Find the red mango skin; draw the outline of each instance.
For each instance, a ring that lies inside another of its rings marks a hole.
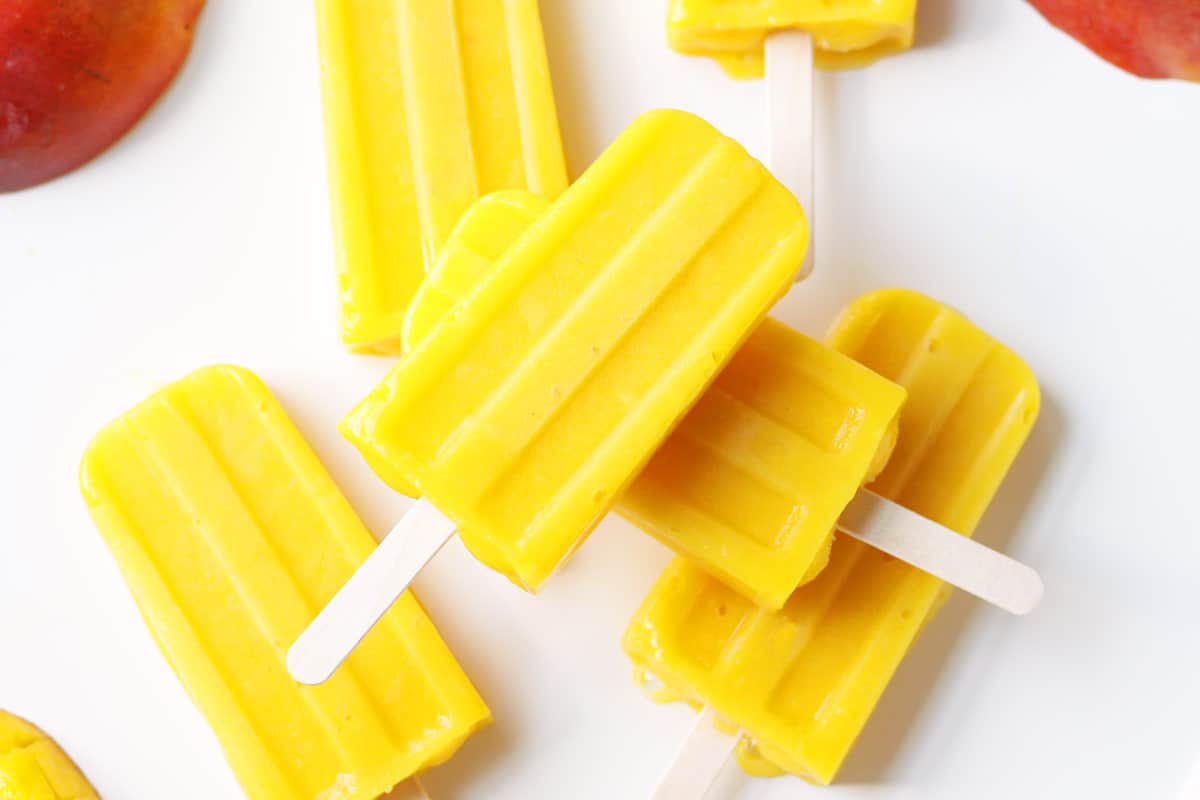
[[[1200,82],[1200,0],[1030,0],[1031,4],[1051,23],[1076,39],[1107,61],[1132,74],[1147,78],[1175,78]]]
[[[129,130],[163,92],[183,64],[191,45],[194,24],[205,0],[0,0],[0,192],[10,192],[37,185],[70,171],[94,158]]]

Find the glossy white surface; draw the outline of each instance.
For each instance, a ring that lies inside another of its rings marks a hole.
[[[1196,358],[1200,249],[1200,85],[1140,82],[1111,68],[1042,22],[1024,3],[922,0],[920,47],[863,71],[821,76],[818,87],[818,271],[780,306],[779,315],[809,332],[821,333],[841,304],[874,286],[907,285],[953,303],[1023,355],[1042,379],[1044,415],[979,534],[1035,567],[1047,581],[1045,604],[1028,618],[1016,618],[959,596],[942,612],[900,671],[830,798],[1170,797],[1178,792],[1200,753],[1200,529],[1194,515],[1199,435]],[[74,476],[83,445],[96,428],[154,387],[206,362],[233,361],[257,369],[277,392],[373,529],[384,533],[408,503],[384,488],[333,426],[387,368],[386,360],[346,356],[337,342],[312,9],[306,3],[209,1],[191,58],[175,87],[132,135],[83,171],[33,191],[0,197],[0,357],[5,375],[0,400],[0,705],[27,716],[56,735],[107,797],[210,800],[240,796],[208,729],[158,655],[78,497]],[[635,690],[618,643],[624,624],[667,556],[660,546],[620,521],[609,520],[538,598],[524,595],[450,544],[416,583],[422,599],[494,710],[498,722],[424,780],[435,799],[645,798],[693,720],[685,707],[655,707]],[[762,85],[729,81],[709,62],[672,55],[663,44],[661,0],[542,0],[569,159],[576,174],[639,111],[666,104],[700,112],[762,155]],[[713,797],[776,800],[817,794],[795,779],[751,780],[727,768]]]

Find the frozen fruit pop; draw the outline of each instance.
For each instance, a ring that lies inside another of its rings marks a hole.
[[[947,595],[947,586],[930,575],[849,538],[837,538],[827,567],[816,579],[800,588],[780,611],[762,610],[682,558],[674,561],[656,583],[627,630],[623,643],[643,679],[653,676],[662,684],[657,697],[702,704],[743,731],[739,757],[744,768],[757,775],[785,770],[822,785],[831,782],[905,654]],[[1033,425],[1040,397],[1032,373],[1017,356],[948,307],[910,291],[885,290],[862,297],[843,313],[828,339],[832,346],[907,388],[909,397],[901,413],[898,443],[888,465],[871,486],[877,493],[970,537]]]
[[[814,576],[825,565],[837,520],[862,485],[877,474],[891,451],[904,390],[846,356],[776,321],[767,320],[754,332],[614,506],[619,513],[761,605],[778,609],[803,581]],[[495,262],[548,205],[547,201],[518,190],[483,197],[465,214],[411,308],[405,327],[405,349],[417,347],[434,325],[489,275]]]
[[[811,35],[817,67],[830,68],[865,65],[881,56],[911,48],[914,35],[917,0],[670,0],[668,15],[668,40],[672,48],[682,53],[715,57],[734,77],[754,77],[763,75],[764,45],[769,36],[780,31],[799,30]]]
[[[202,369],[163,389],[105,428],[90,445],[82,465],[82,488],[89,509],[167,661],[213,729],[245,794],[254,800],[375,799],[416,772],[447,759],[470,734],[490,720],[488,710],[411,593],[403,595],[327,685],[317,690],[297,685],[286,672],[284,648],[372,550],[375,542],[263,382],[244,369],[221,366]]]
[[[529,589],[536,589],[581,540],[785,288],[805,245],[805,223],[796,202],[739,146],[694,116],[664,110],[641,117],[558,203],[552,205],[500,259],[488,279],[399,363],[385,381],[344,421],[343,430],[386,478],[409,480],[459,525],[463,541],[483,560]]]
[[[10,713],[0,710],[0,800],[98,800],[98,796],[78,767],[52,739],[34,725]]]
[[[826,562],[835,527],[1012,612],[1025,614],[1041,599],[1041,580],[1033,570],[858,487],[879,473],[894,443],[895,425],[904,390],[841,353],[768,319],[751,336],[618,501],[616,510],[761,606],[778,609],[801,583],[815,576]],[[463,215],[406,319],[405,347],[416,347],[441,317],[450,313],[487,276],[496,259],[547,206],[547,202],[525,192],[512,190],[484,197]]]
[[[423,519],[419,526],[403,521],[352,583],[291,651],[294,676],[313,679],[328,669],[330,653],[351,648],[368,617],[387,605],[386,589],[403,587],[455,529],[475,556],[528,590],[535,590],[580,544],[787,286],[802,260],[808,236],[804,217],[794,198],[736,143],[690,113],[657,110],[638,118],[573,186],[527,229],[453,313],[445,315],[343,423],[343,430],[385,481],[402,490],[415,487],[424,497],[410,514]],[[399,556],[419,537],[424,545],[412,560]]]
[[[352,350],[397,353],[403,314],[431,259],[461,213],[481,194],[505,188],[526,188],[552,198],[566,188],[566,171],[536,0],[316,0],[330,184],[344,341]]]

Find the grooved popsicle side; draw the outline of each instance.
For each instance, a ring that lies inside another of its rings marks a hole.
[[[165,657],[215,732],[244,790],[253,798],[375,798],[420,769],[446,759],[468,735],[488,721],[489,713],[411,593],[402,597],[339,672],[321,688],[302,687],[289,678],[284,661],[286,648],[375,546],[372,538],[269,392],[253,374],[230,366],[200,370],[158,393],[101,432],[89,448],[82,470],[83,491],[90,510]]]
[[[343,342],[353,351],[397,352],[403,314],[424,276],[416,195],[399,69],[399,38],[396,33],[397,5],[391,0],[316,0],[324,123]]]
[[[674,697],[707,703],[746,731],[740,758],[744,768],[757,774],[781,769],[822,784],[831,782],[905,654],[946,596],[943,582],[848,537],[838,537],[825,571],[795,592],[779,612],[755,608],[681,558],[674,561],[659,579],[626,632],[624,646],[634,662],[663,682]],[[844,311],[829,338],[831,345],[907,389],[896,450],[870,489],[963,534],[970,536],[1032,427],[1038,408],[1038,388],[1027,367],[1012,353],[955,312],[916,293],[890,289],[865,296]]]

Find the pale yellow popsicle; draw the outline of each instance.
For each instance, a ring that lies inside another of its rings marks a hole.
[[[536,0],[316,0],[327,147],[344,342],[357,351],[398,352],[403,314],[434,256],[462,212],[480,195],[503,188],[526,188],[552,198],[566,188],[566,171]]]
[[[104,429],[89,446],[82,468],[82,488],[87,504],[164,656],[214,731],[243,790],[252,800],[373,800],[414,773],[448,758],[470,734],[489,721],[489,712],[411,592],[403,595],[330,681],[315,689],[295,684],[285,669],[285,648],[375,546],[375,542],[265,385],[245,369],[224,366],[201,369],[160,391]]]

